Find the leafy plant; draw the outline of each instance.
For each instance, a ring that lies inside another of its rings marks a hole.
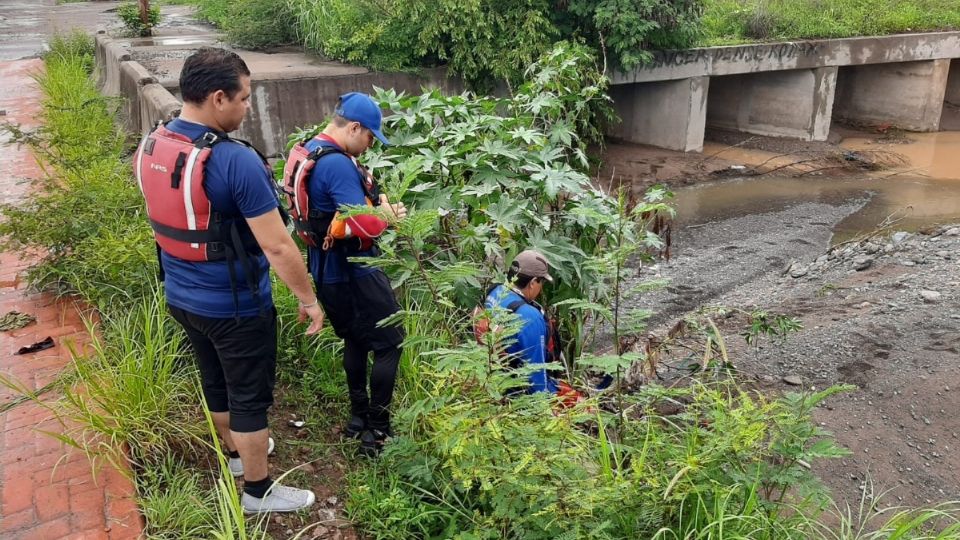
[[[612,67],[629,70],[652,60],[651,51],[661,49],[679,49],[691,47],[701,34],[700,20],[703,3],[699,0],[572,0],[565,4],[565,9],[556,11],[554,15],[565,35],[569,32],[581,36],[598,49],[610,53]]]
[[[215,24],[226,33],[228,42],[238,46],[253,49],[262,49],[296,42],[297,28],[294,13],[287,1],[263,0],[203,0],[199,3],[198,16]]]
[[[117,9],[117,15],[131,34],[135,36],[149,36],[153,27],[160,23],[161,17],[160,7],[156,5],[151,6],[147,13],[147,19],[145,22],[141,17],[141,12],[138,3],[134,2],[121,4]]]

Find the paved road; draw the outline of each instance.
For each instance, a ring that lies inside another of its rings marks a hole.
[[[0,4],[0,60],[15,60],[34,57],[44,50],[47,37],[56,31],[65,31],[75,28],[80,28],[92,33],[101,30],[117,29],[120,24],[114,11],[119,2],[88,2],[57,5],[55,0],[3,0]]]

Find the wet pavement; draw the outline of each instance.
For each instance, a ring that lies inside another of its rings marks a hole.
[[[92,2],[70,3],[58,5],[55,0],[3,0],[0,4],[0,60],[14,60],[35,57],[44,51],[47,37],[56,31],[64,31],[78,27],[92,32],[119,28],[120,24],[114,11],[121,2]]]

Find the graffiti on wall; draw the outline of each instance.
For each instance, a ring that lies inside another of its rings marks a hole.
[[[724,62],[757,62],[769,60],[783,61],[795,58],[813,56],[820,53],[821,45],[815,42],[795,42],[770,45],[753,45],[733,47],[690,49],[689,50],[658,51],[654,53],[654,61],[646,67],[653,68],[676,66],[682,66],[697,63],[704,63],[708,60]]]

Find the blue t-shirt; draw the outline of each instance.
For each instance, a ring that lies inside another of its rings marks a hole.
[[[203,262],[189,262],[162,252],[162,263],[165,274],[165,287],[168,304],[198,315],[213,318],[223,318],[255,316],[260,312],[261,305],[257,303],[250,290],[242,264],[237,260],[235,269],[238,303],[236,307],[226,261]],[[214,210],[237,219],[254,218],[276,210],[279,205],[272,179],[256,152],[242,144],[231,142],[222,142],[215,145],[205,165],[204,188]],[[260,297],[263,309],[272,307],[269,265],[264,255],[250,256],[258,268]],[[203,125],[175,118],[166,127],[195,141],[211,130]]]
[[[365,204],[365,195],[362,184],[363,180],[362,173],[348,156],[334,152],[326,155],[318,161],[312,170],[308,182],[309,208],[329,213],[341,210],[345,206]],[[377,270],[365,265],[348,262],[348,256],[340,252],[308,248],[308,267],[316,283],[331,283],[341,283],[349,281],[351,275],[356,279],[372,273]],[[304,147],[311,152],[321,147],[337,148],[332,142],[313,138]],[[349,257],[376,256],[371,250],[350,255]],[[321,262],[323,266],[323,276],[320,276]]]
[[[518,332],[513,338],[515,341],[507,347],[506,352],[521,359],[525,365],[532,364],[546,364],[546,356],[547,322],[543,314],[534,306],[525,302],[514,312],[522,321],[522,326]],[[523,298],[519,293],[500,284],[493,289],[487,297],[484,306],[489,309],[498,306],[506,310],[510,304]],[[547,373],[546,369],[542,369],[529,374],[530,392],[545,392],[556,393],[557,389],[556,383]]]

